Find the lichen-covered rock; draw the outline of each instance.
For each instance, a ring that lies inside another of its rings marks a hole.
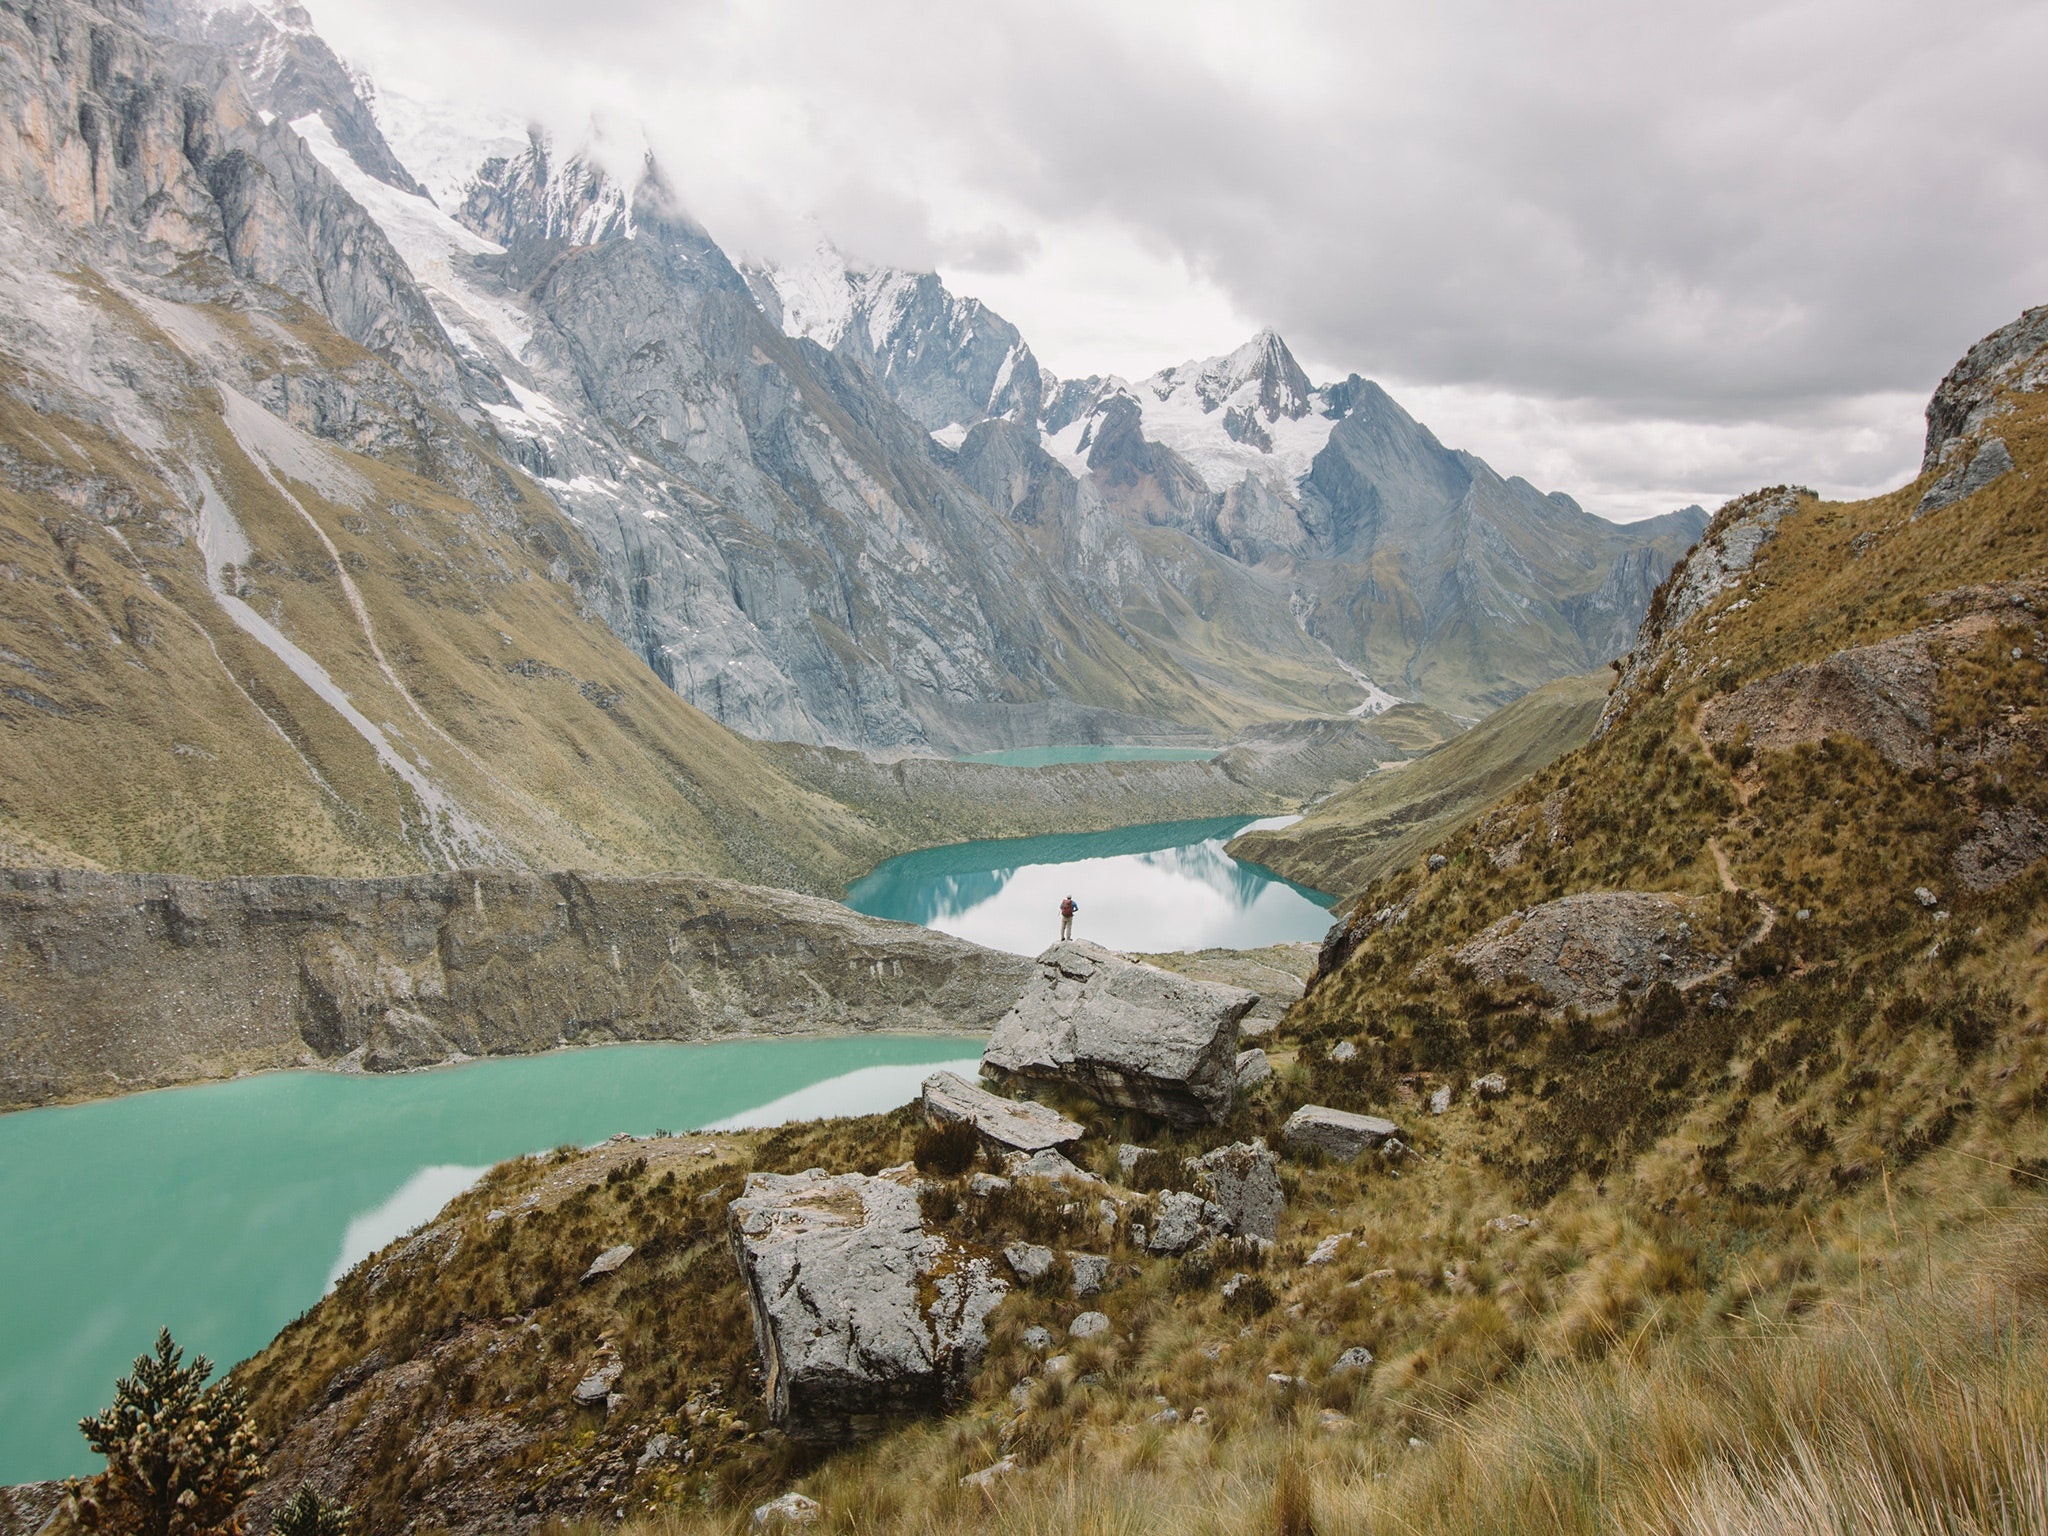
[[[1999,397],[2005,392],[2028,393],[2048,388],[2048,305],[2034,308],[1977,342],[1942,381],[1926,408],[1927,431],[1921,473],[1930,473],[1950,457],[1959,441],[1985,426],[2010,406]]]
[[[1027,1155],[1021,1152],[1011,1153],[1004,1163],[1005,1174],[1012,1179],[1032,1178],[1100,1185],[1104,1182],[1096,1175],[1077,1166],[1057,1151],[1049,1149]]]
[[[924,1228],[914,1180],[901,1170],[874,1177],[814,1170],[800,1175],[753,1174],[729,1209],[729,1233],[750,1303],[771,1420],[797,1441],[833,1444],[878,1431],[893,1417],[943,1410],[965,1391],[987,1345],[985,1319],[1009,1289],[992,1261]]]
[[[1197,1158],[1188,1159],[1187,1164],[1222,1215],[1230,1231],[1237,1236],[1274,1241],[1285,1198],[1278,1175],[1278,1159],[1261,1138],[1217,1148]]]
[[[585,1283],[606,1276],[618,1270],[635,1251],[634,1246],[622,1244],[606,1249],[594,1258],[582,1278]]]
[[[1097,1294],[1107,1281],[1110,1269],[1110,1259],[1106,1256],[1070,1250],[1067,1255],[1072,1276],[1072,1294],[1078,1299]]]
[[[1163,1193],[1159,1198],[1154,1220],[1143,1243],[1153,1253],[1172,1255],[1184,1252],[1211,1238],[1229,1234],[1230,1223],[1220,1206],[1195,1194],[1176,1190]]]
[[[1282,1141],[1291,1148],[1314,1148],[1339,1159],[1350,1160],[1372,1147],[1380,1146],[1396,1136],[1399,1127],[1384,1118],[1358,1114],[1324,1106],[1306,1105],[1295,1111],[1282,1129]]]
[[[934,1126],[960,1122],[971,1123],[985,1140],[1005,1149],[1033,1152],[1078,1142],[1086,1133],[1085,1127],[1036,1102],[1011,1100],[988,1092],[951,1072],[939,1072],[924,1080],[921,1103],[926,1121]]]
[[[1104,1101],[1184,1124],[1222,1121],[1229,1114],[1236,1088],[1237,1023],[1258,999],[1250,991],[1192,979],[1129,960],[1086,942],[1062,942],[1039,956],[1040,977],[994,1029],[983,1057],[983,1072],[999,1079],[1016,1076],[1066,1082]]]
[[[1922,495],[1914,515],[1916,519],[1966,498],[2013,470],[2015,466],[2009,450],[2001,438],[1991,437],[1980,446],[1966,463],[1958,462]]]

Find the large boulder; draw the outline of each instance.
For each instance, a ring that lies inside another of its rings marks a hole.
[[[1146,1112],[1184,1125],[1223,1121],[1229,1115],[1235,1090],[1238,1023],[1258,1000],[1251,991],[1193,979],[1129,960],[1090,943],[1071,941],[1055,945],[1039,956],[1040,976],[995,1028],[983,1055],[982,1071],[999,1080],[1014,1076],[1071,1083],[1101,1101]]]
[[[941,1071],[924,1080],[921,1103],[926,1121],[935,1127],[958,1122],[972,1123],[984,1140],[1001,1148],[1032,1153],[1080,1141],[1086,1134],[1085,1127],[1036,1102],[1005,1099],[966,1081],[954,1073]]]
[[[799,1175],[753,1174],[729,1209],[729,1235],[747,1291],[772,1422],[798,1442],[837,1444],[880,1430],[892,1417],[943,1410],[961,1399],[987,1346],[985,1319],[1009,1289],[993,1261],[923,1227],[915,1178],[904,1168],[873,1177],[813,1170]]]

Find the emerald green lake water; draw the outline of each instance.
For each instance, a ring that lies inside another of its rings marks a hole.
[[[1026,768],[1114,761],[1205,761],[1217,756],[1220,748],[1190,748],[1075,745],[993,751],[965,756],[960,761]]]
[[[619,1131],[721,1129],[891,1108],[915,1098],[920,1080],[941,1063],[972,1072],[981,1040],[930,1036],[858,1036],[688,1045],[607,1046],[382,1077],[284,1073],[0,1116],[0,1484],[92,1471],[94,1465],[75,1420],[106,1405],[115,1379],[167,1324],[182,1344],[226,1366],[255,1352],[359,1258],[425,1221],[495,1161],[567,1143],[590,1144]]]
[[[916,923],[1014,953],[1036,954],[1058,938],[1060,901],[1071,894],[1079,906],[1073,934],[1120,951],[1163,952],[1219,947],[1254,948],[1278,942],[1320,940],[1330,925],[1332,896],[1287,882],[1270,871],[1229,858],[1223,843],[1250,826],[1285,825],[1294,818],[1239,818],[1140,825],[1103,832],[963,843],[913,852],[888,861],[849,888],[846,904],[871,915]]]

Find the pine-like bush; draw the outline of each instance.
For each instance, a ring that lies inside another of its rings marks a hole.
[[[132,1374],[117,1381],[114,1402],[106,1411],[79,1421],[82,1434],[107,1463],[105,1472],[69,1486],[79,1525],[129,1536],[207,1536],[234,1531],[233,1512],[245,1493],[262,1475],[256,1432],[241,1392],[223,1381],[207,1388],[213,1362],[200,1354],[187,1366],[168,1329],[162,1329],[152,1354],[135,1358]]]

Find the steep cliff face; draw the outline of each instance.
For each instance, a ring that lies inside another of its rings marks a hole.
[[[178,877],[18,871],[0,873],[0,1109],[285,1065],[388,1072],[455,1059],[624,1040],[696,1040],[829,1029],[971,1032],[989,1029],[1024,989],[1032,963],[912,926],[863,917],[835,903],[691,875],[632,879],[495,870],[359,881],[293,877],[203,882]]]
[[[292,0],[264,0],[259,4],[205,7],[188,0],[144,0],[141,13],[151,30],[219,50],[235,64],[251,99],[261,111],[288,122],[315,113],[364,173],[410,194],[425,192],[394,154],[355,78],[315,29],[310,13]]]
[[[686,705],[605,629],[584,597],[606,581],[594,547],[505,452],[491,409],[517,411],[482,345],[456,343],[377,222],[285,123],[262,124],[220,53],[148,36],[128,8],[32,0],[0,6],[0,355],[7,359],[0,395],[0,837],[13,861],[230,872],[297,870],[355,873],[485,862],[641,870],[680,867],[834,889],[889,848],[869,823],[779,777],[750,746]]]

